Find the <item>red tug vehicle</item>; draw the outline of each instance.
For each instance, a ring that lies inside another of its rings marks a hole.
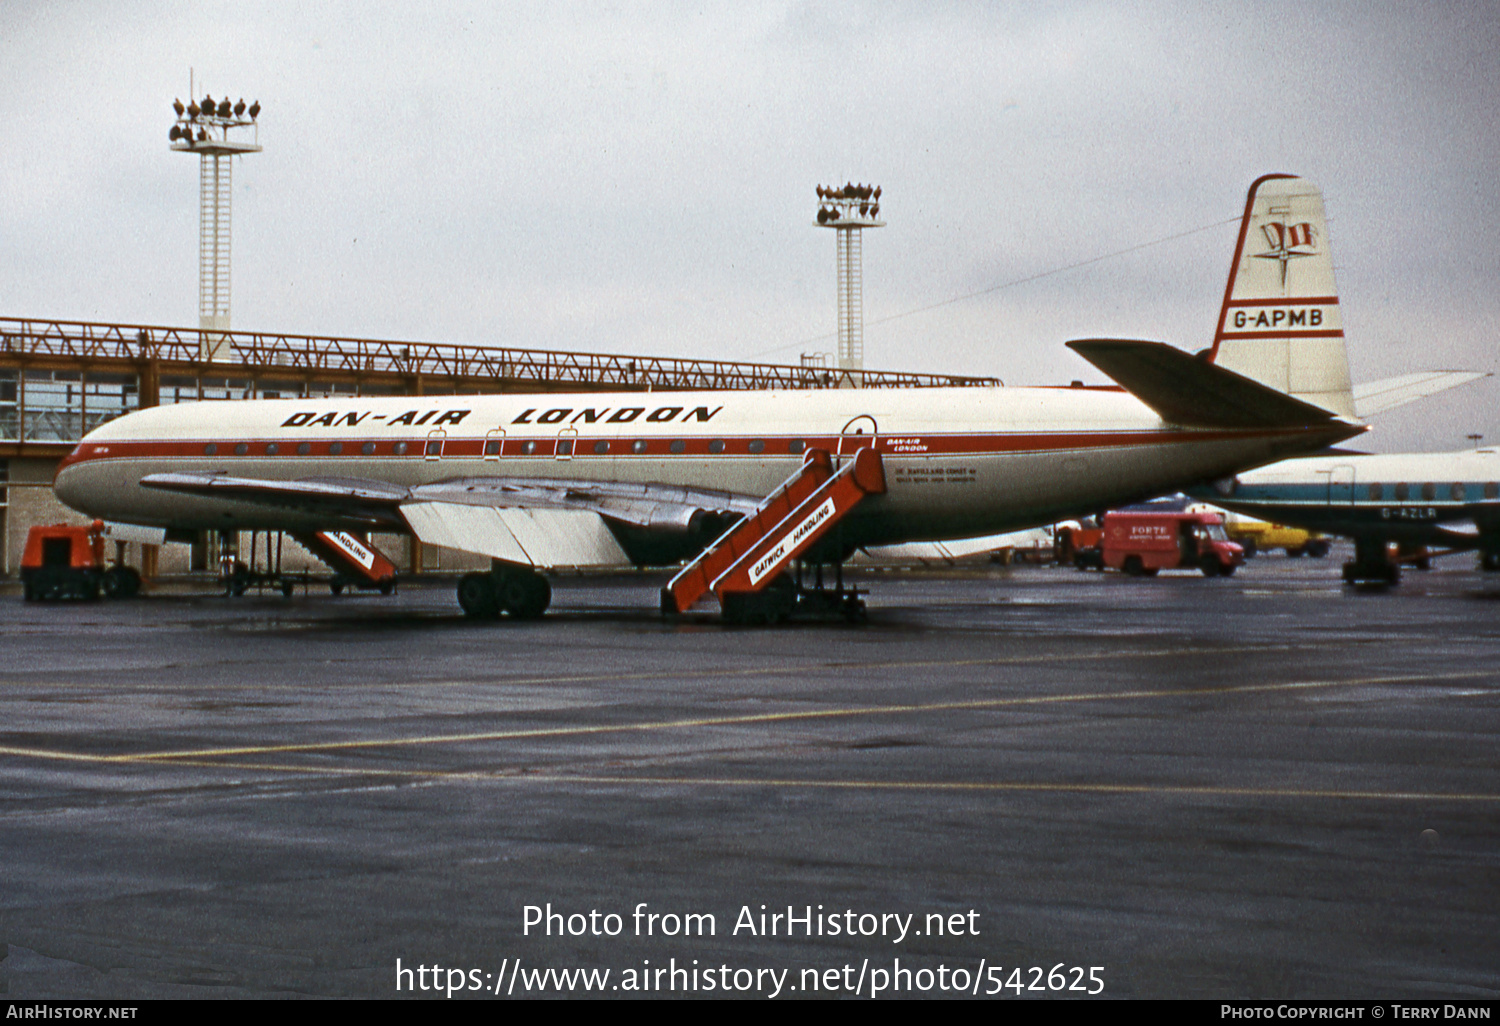
[[[110,598],[130,598],[140,590],[141,575],[133,568],[120,564],[108,566],[105,557],[104,524],[97,520],[86,526],[62,524],[31,527],[24,550],[20,572],[26,602],[68,599],[95,600],[102,594]]]

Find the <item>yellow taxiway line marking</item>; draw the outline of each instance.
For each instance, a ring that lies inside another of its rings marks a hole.
[[[299,775],[380,778],[406,778],[436,783],[473,782],[624,787],[769,788],[828,790],[902,791],[990,794],[1078,794],[1108,796],[1173,796],[1295,798],[1382,801],[1447,801],[1477,803],[1500,803],[1500,793],[1360,790],[1304,787],[1264,787],[1221,785],[1138,784],[1085,782],[850,780],[788,778],[597,775],[501,770],[468,770],[452,771],[397,768],[346,767],[247,762],[181,761],[173,765]]]
[[[1342,680],[1305,681],[1184,689],[1160,689],[1113,692],[1095,692],[927,703],[914,703],[678,719],[588,726],[550,727],[408,737],[291,744],[256,745],[150,752],[120,755],[95,755],[0,746],[0,754],[46,759],[106,763],[160,763],[288,753],[322,753],[362,749],[378,749],[492,741],[555,738],[710,727],[718,727],[956,711],[980,711],[1098,701],[1107,702],[1167,698],[1181,698],[1298,691],[1386,684],[1453,681],[1493,676],[1493,670],[1479,670],[1445,674],[1382,675]]]

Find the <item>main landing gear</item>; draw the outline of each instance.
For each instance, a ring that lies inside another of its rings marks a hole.
[[[1391,558],[1388,544],[1383,540],[1355,539],[1355,559],[1343,565],[1343,576],[1345,583],[1352,585],[1394,585],[1399,583],[1400,571],[1398,563]]]
[[[466,574],[460,579],[457,590],[458,600],[466,616],[473,619],[493,619],[503,612],[517,619],[535,619],[541,617],[550,604],[551,588],[545,577],[531,569],[505,564],[497,564],[489,573],[478,572]]]

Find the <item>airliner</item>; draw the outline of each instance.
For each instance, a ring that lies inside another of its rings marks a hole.
[[[107,522],[160,528],[172,539],[205,529],[304,532],[405,532],[425,543],[488,556],[494,569],[459,581],[459,603],[470,616],[540,617],[551,599],[543,570],[689,563],[662,602],[672,612],[711,592],[730,610],[754,610],[753,595],[779,593],[783,613],[802,591],[787,581],[798,560],[838,565],[858,547],[972,537],[1028,528],[1170,492],[1334,445],[1366,430],[1355,414],[1320,191],[1305,179],[1276,173],[1258,179],[1249,189],[1214,347],[1196,356],[1155,340],[1084,339],[1067,344],[1116,382],[1100,386],[929,388],[281,399],[158,406],[122,416],[90,432],[61,464],[54,486],[61,501]],[[677,586],[696,571],[702,584]]]
[[[1491,447],[1446,453],[1374,454],[1349,453],[1294,459],[1227,478],[1195,492],[1195,496],[1250,516],[1353,538],[1356,558],[1343,567],[1344,580],[1351,584],[1398,582],[1400,562],[1427,559],[1429,546],[1456,551],[1480,550],[1482,569],[1500,571],[1500,452]],[[1399,549],[1393,559],[1391,545]]]

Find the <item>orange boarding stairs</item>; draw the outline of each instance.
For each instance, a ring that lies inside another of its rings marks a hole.
[[[867,496],[886,492],[883,462],[874,448],[860,448],[837,469],[827,450],[809,449],[799,470],[763,500],[753,513],[734,525],[679,572],[662,591],[663,613],[682,613],[711,591],[729,619],[780,619],[791,612],[796,591],[781,590],[779,598],[756,599],[780,578],[783,569],[810,549]]]
[[[358,586],[379,588],[383,592],[389,592],[395,583],[397,571],[393,563],[366,541],[346,531],[320,531],[315,533],[297,533],[293,535],[298,542],[331,567],[339,574]]]

